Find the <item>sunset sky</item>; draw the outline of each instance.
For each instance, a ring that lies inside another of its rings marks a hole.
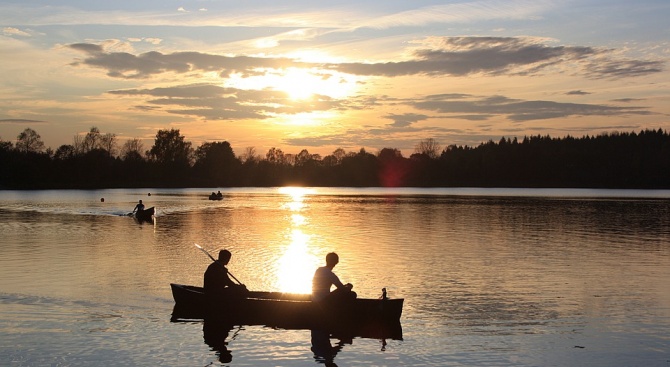
[[[212,0],[187,1],[4,0],[0,1],[0,139],[13,142],[27,126],[37,131],[47,146],[55,149],[95,126],[103,133],[115,133],[120,145],[129,138],[143,138],[145,150],[151,148],[157,130],[176,128],[196,147],[204,142],[228,141],[238,156],[251,146],[262,156],[273,146],[294,154],[303,149],[326,156],[338,148],[356,152],[362,147],[373,153],[383,148],[398,148],[408,157],[418,142],[431,137],[442,145],[474,145],[493,139],[539,135],[579,137],[617,131],[631,132],[649,128],[670,130],[670,2],[666,0],[614,0],[350,1],[248,1]]]

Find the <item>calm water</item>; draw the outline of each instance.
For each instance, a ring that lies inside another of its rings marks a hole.
[[[170,323],[173,304],[169,282],[201,285],[208,258],[193,246],[197,243],[214,253],[222,247],[234,252],[229,270],[251,289],[309,292],[312,273],[329,251],[339,252],[341,262],[335,269],[343,281],[353,283],[360,297],[378,297],[385,286],[391,297],[406,298],[402,320],[403,340],[354,339],[344,342],[334,361],[341,366],[670,366],[670,191],[417,189],[316,189],[306,191],[283,189],[226,189],[224,201],[208,201],[208,190],[0,191],[0,366],[315,366],[321,362],[312,351],[310,330],[286,330],[249,326],[232,329],[227,339],[232,361],[223,363],[203,339],[203,323]],[[140,224],[126,216],[140,198],[158,210],[155,224]]]

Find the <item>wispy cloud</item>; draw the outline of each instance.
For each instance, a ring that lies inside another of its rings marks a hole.
[[[34,123],[38,124],[41,123],[45,123],[46,121],[39,120],[23,119],[0,119],[0,124],[30,124]]]
[[[645,107],[637,106],[620,107],[597,104],[588,104],[570,103],[540,100],[526,100],[514,99],[503,96],[439,95],[434,95],[409,103],[414,107],[420,110],[432,111],[443,114],[443,118],[455,114],[458,119],[463,119],[465,114],[472,114],[476,116],[475,120],[480,120],[484,116],[505,116],[510,120],[515,122],[579,116],[647,115],[651,113]]]
[[[307,101],[297,101],[290,99],[287,93],[281,91],[265,90],[244,90],[204,84],[197,84],[162,88],[118,90],[108,92],[113,95],[137,96],[146,97],[145,104],[137,107],[144,109],[162,108],[167,113],[196,117],[208,120],[266,119],[281,115],[334,110],[340,111],[350,110],[354,111],[370,107],[368,98],[341,100],[318,95]],[[648,115],[652,113],[644,106],[628,106],[624,107],[599,104],[587,104],[560,102],[545,100],[525,100],[511,98],[499,95],[485,96],[477,96],[466,94],[441,94],[401,100],[390,98],[376,100],[378,106],[405,105],[419,111],[431,111],[431,115],[410,112],[402,114],[386,114],[381,117],[394,121],[385,127],[396,132],[409,128],[417,122],[432,119],[455,119],[471,121],[482,121],[501,117],[513,122],[533,121],[581,116],[613,116]]]
[[[0,24],[10,24],[41,25],[70,25],[83,24],[132,25],[233,26],[266,27],[321,27],[335,29],[369,28],[416,27],[442,23],[446,24],[504,19],[537,19],[558,6],[555,2],[547,0],[482,0],[413,8],[415,4],[408,4],[407,11],[398,6],[366,6],[366,4],[327,4],[317,7],[307,2],[297,2],[264,6],[245,5],[243,1],[235,6],[212,3],[205,7],[191,9],[186,6],[175,7],[167,3],[162,7],[149,7],[129,10],[101,11],[80,7],[56,5],[44,6],[32,6],[9,4],[0,4]]]
[[[394,121],[390,126],[400,128],[409,126],[417,122],[428,119],[430,117],[422,114],[408,113],[403,114],[390,114],[383,117]]]
[[[31,34],[25,31],[23,31],[17,28],[11,27],[4,27],[2,31],[3,35],[10,36],[14,36],[29,37],[32,35]]]
[[[163,108],[168,113],[191,116],[209,120],[229,120],[252,119],[261,120],[273,117],[278,114],[296,114],[306,112],[322,111],[342,108],[343,101],[339,101],[326,96],[316,95],[307,101],[298,101],[290,99],[287,92],[267,90],[246,90],[203,84],[195,84],[161,88],[120,90],[110,91],[112,95],[141,96],[149,97],[145,104],[150,106]],[[137,108],[149,109],[146,106],[137,106]]]
[[[580,90],[572,90],[574,91],[570,91],[564,94],[568,95],[587,95],[591,94],[591,93]]]
[[[438,23],[458,23],[498,19],[537,19],[544,13],[557,7],[554,1],[514,0],[486,0],[484,1],[464,2],[424,7],[382,16],[369,21],[365,26],[375,28],[386,28],[402,26],[421,26]]]

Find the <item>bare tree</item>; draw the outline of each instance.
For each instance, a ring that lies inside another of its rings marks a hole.
[[[286,164],[286,156],[281,149],[273,147],[271,148],[270,148],[266,154],[266,159],[269,163],[278,164]]]
[[[425,155],[432,159],[436,159],[440,156],[441,150],[441,146],[437,141],[432,138],[428,138],[421,141],[415,146],[415,153]]]
[[[82,146],[83,153],[87,153],[95,149],[100,148],[101,134],[98,128],[94,126],[90,130],[83,139]]]
[[[110,157],[116,156],[117,150],[117,143],[116,134],[110,133],[106,133],[100,137],[99,144],[99,148],[104,150],[108,153]]]
[[[255,147],[246,147],[244,152],[240,157],[240,158],[243,163],[256,163],[260,161],[260,157],[257,153]]]
[[[144,149],[142,141],[140,139],[134,138],[135,139],[130,139],[126,141],[123,145],[121,149],[121,156],[123,160],[139,160],[144,158],[143,153]]]

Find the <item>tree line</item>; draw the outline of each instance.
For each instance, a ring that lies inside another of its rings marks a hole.
[[[670,189],[670,135],[661,129],[636,132],[615,132],[593,136],[553,138],[549,136],[526,136],[522,139],[502,137],[498,142],[489,141],[473,147],[452,145],[443,148],[433,139],[422,140],[415,147],[414,153],[405,158],[397,148],[384,148],[373,154],[363,149],[351,153],[339,148],[323,158],[304,149],[297,154],[288,154],[273,146],[263,157],[252,146],[236,157],[229,142],[206,142],[195,148],[177,129],[158,130],[152,148],[145,150],[140,139],[127,140],[120,148],[115,134],[103,134],[95,126],[85,135],[75,135],[72,144],[61,145],[57,150],[47,149],[36,130],[28,128],[18,135],[15,142],[0,140],[0,189],[76,189],[152,187],[268,187],[289,185],[351,187],[518,187]]]

